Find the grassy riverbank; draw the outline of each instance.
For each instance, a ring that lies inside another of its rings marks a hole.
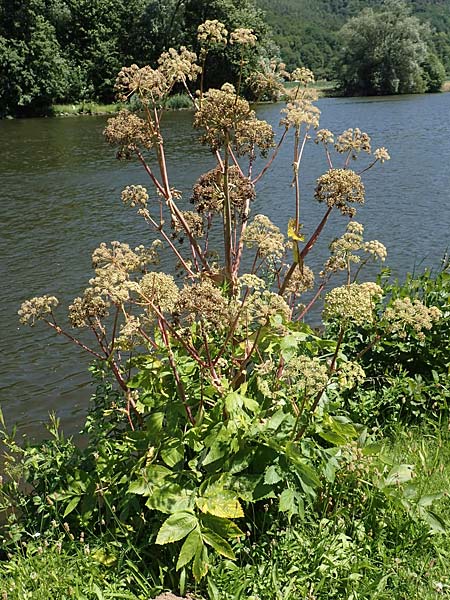
[[[383,442],[383,460],[388,464],[411,465],[413,477],[401,500],[411,503],[413,492],[421,498],[423,510],[427,510],[434,497],[444,496],[428,517],[438,529],[432,534],[420,515],[421,504],[408,510],[382,508],[370,488],[341,482],[333,503],[326,512],[310,513],[302,522],[290,523],[285,519],[261,521],[257,539],[247,538],[236,545],[237,563],[217,561],[210,570],[207,588],[202,586],[193,597],[215,600],[255,599],[268,600],[296,600],[307,597],[326,600],[335,599],[431,600],[437,598],[450,598],[450,542],[447,533],[438,531],[441,521],[447,520],[450,512],[450,443],[448,427],[424,425],[420,427],[397,426]],[[139,549],[124,546],[108,533],[95,539],[74,538],[62,521],[19,544],[8,561],[0,562],[0,593],[5,600],[111,599],[148,600],[164,590],[163,578],[168,573],[155,557],[155,568],[144,567]]]

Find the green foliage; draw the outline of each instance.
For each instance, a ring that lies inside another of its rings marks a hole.
[[[282,75],[295,83],[281,112],[284,129],[277,146],[271,125],[258,119],[240,92],[249,56],[255,47],[255,35],[248,27],[227,31],[225,24],[209,19],[198,29],[199,57],[185,48],[161,55],[159,68],[122,67],[117,79],[118,98],[141,111],[122,110],[108,121],[104,133],[120,159],[138,159],[155,190],[152,198],[143,185],[128,185],[120,195],[160,239],[133,249],[122,242],[101,243],[92,254],[93,275],[81,297],[75,298],[67,311],[71,331],[57,319],[58,298],[48,295],[26,299],[19,310],[20,322],[34,326],[39,320],[97,358],[91,372],[99,384],[84,428],[85,446],[79,447],[63,437],[54,418],[50,427],[51,438],[41,444],[21,447],[3,425],[5,478],[0,484],[1,541],[5,552],[12,552],[30,538],[65,536],[96,548],[91,557],[104,566],[134,565],[145,578],[181,591],[206,584],[210,595],[218,598],[219,590],[207,573],[219,564],[242,564],[249,537],[257,543],[268,522],[297,525],[306,537],[316,533],[323,543],[294,594],[325,590],[325,580],[316,581],[327,559],[326,535],[332,539],[331,554],[338,565],[332,574],[343,581],[334,589],[340,594],[359,579],[350,559],[364,536],[385,539],[390,546],[396,538],[426,539],[431,532],[441,534],[447,525],[432,507],[441,494],[425,495],[411,481],[415,466],[386,459],[360,419],[361,413],[347,416],[353,390],[363,390],[368,378],[359,361],[395,336],[407,345],[410,338],[423,346],[435,322],[443,322],[443,337],[431,352],[433,364],[448,367],[448,296],[425,277],[420,284],[411,279],[408,294],[388,289],[390,300],[381,300],[387,291],[375,282],[358,283],[361,270],[370,261],[386,259],[386,248],[378,240],[364,241],[364,226],[352,219],[366,196],[361,174],[390,159],[386,148],[372,150],[368,134],[352,128],[335,137],[329,130],[319,130],[314,141],[322,146],[330,169],[317,179],[314,199],[323,206],[323,216],[307,238],[302,234],[300,163],[320,118],[311,70],[299,68],[290,74],[275,64],[255,75],[259,91],[279,89]],[[194,182],[189,211],[168,174],[162,116],[175,86],[183,87],[195,108],[194,126],[217,160],[217,166]],[[258,184],[276,157],[283,142],[292,146],[292,216],[285,225],[286,235],[264,215],[250,216]],[[205,69],[217,46],[228,43],[239,58],[238,84],[205,90]],[[306,260],[333,211],[347,221],[345,232],[330,243],[330,255],[316,283]],[[320,334],[302,320],[326,288],[323,314],[327,328]],[[178,265],[175,275],[157,270],[161,245],[171,251]],[[359,173],[349,168],[349,162],[367,156]],[[346,274],[345,284],[328,288],[338,272]],[[200,88],[194,97],[188,83],[199,78]],[[300,301],[307,291],[314,293],[306,306]],[[214,231],[222,231],[221,241],[214,247]],[[337,531],[329,516],[342,520]],[[73,332],[87,328],[90,337]],[[266,163],[255,163],[258,153]]]
[[[384,3],[378,12],[368,8],[358,16],[351,19],[342,29],[340,35],[343,47],[338,60],[337,78],[343,93],[353,95],[372,95],[422,92],[426,90],[422,66],[427,56],[427,46],[426,41],[429,31],[417,18],[411,16],[406,4],[398,0],[389,0]]]
[[[347,401],[353,417],[369,423],[380,423],[428,418],[437,418],[448,413],[450,398],[450,275],[448,263],[444,263],[442,268],[437,274],[428,270],[418,276],[408,275],[405,282],[384,283],[390,306],[396,299],[408,296],[439,307],[442,312],[442,317],[433,329],[424,332],[424,336],[418,334],[412,330],[405,336],[390,332],[388,323],[367,329],[352,328],[347,341],[347,352],[349,357],[355,356],[364,349],[370,339],[377,341],[362,358],[362,363],[366,376],[366,383],[348,396]]]

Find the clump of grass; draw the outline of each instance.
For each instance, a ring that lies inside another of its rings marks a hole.
[[[118,103],[110,104],[101,104],[93,102],[82,102],[84,103],[70,104],[61,104],[53,105],[52,110],[52,116],[65,116],[88,115],[95,115],[112,114],[119,111],[122,105]]]
[[[167,99],[166,104],[166,108],[170,110],[177,110],[188,109],[192,108],[192,102],[187,94],[178,93],[173,95],[172,95]]]

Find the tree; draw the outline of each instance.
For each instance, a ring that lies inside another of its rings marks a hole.
[[[69,67],[67,61],[63,58],[53,25],[46,18],[47,3],[40,0],[31,0],[26,3],[13,0],[3,0],[0,5],[0,63],[2,67],[0,74],[0,115],[44,112],[54,99],[64,99],[69,83]]]
[[[340,87],[345,94],[354,95],[372,95],[418,93],[426,91],[429,80],[425,75],[423,66],[430,55],[427,41],[430,35],[430,28],[411,15],[410,10],[402,0],[385,0],[380,10],[366,9],[358,16],[349,20],[341,30],[340,35],[342,46],[337,65],[337,76]]]

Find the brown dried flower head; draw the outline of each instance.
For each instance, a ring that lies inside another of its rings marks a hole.
[[[317,94],[315,90],[304,89],[300,91],[294,88],[288,91],[288,95],[292,98],[286,105],[286,108],[282,109],[281,113],[285,113],[285,117],[281,119],[280,123],[285,126],[299,128],[304,124],[308,127],[312,127],[316,129],[319,125],[320,116],[321,110],[313,104],[317,99]]]
[[[217,167],[201,176],[194,186],[191,201],[195,206],[197,212],[201,214],[216,213],[221,213],[224,205],[224,178],[220,167]],[[248,178],[244,177],[236,166],[231,166],[228,172],[228,181],[230,202],[233,209],[237,212],[242,213],[248,202],[253,201],[255,197],[255,190],[253,185]]]
[[[320,202],[325,202],[330,207],[335,207],[339,209],[343,215],[347,215],[352,218],[356,213],[356,209],[349,204],[354,203],[363,204],[365,197],[365,190],[360,176],[354,171],[347,169],[331,169],[318,179],[314,197]]]
[[[314,140],[316,144],[320,143],[327,144],[334,144],[334,136],[332,132],[330,130],[326,129],[321,129],[317,131],[315,140]]]
[[[188,50],[186,47],[182,46],[178,51],[172,48],[162,54],[158,60],[159,66],[159,70],[168,81],[172,84],[176,82],[183,82],[188,80],[192,81],[196,80],[201,71],[201,67],[196,64],[197,58],[196,54]]]
[[[199,238],[203,237],[204,233],[204,228],[203,219],[201,215],[197,212],[189,211],[181,211],[183,217],[191,233],[195,238]],[[174,216],[171,223],[173,231],[180,241],[184,238],[185,230],[179,220]]]
[[[125,110],[123,110],[115,117],[108,119],[104,134],[107,142],[112,145],[118,146],[118,151],[117,156],[120,160],[124,158],[129,159],[134,152],[143,149],[150,150],[153,146],[155,141],[155,137],[148,123],[136,115]]]

